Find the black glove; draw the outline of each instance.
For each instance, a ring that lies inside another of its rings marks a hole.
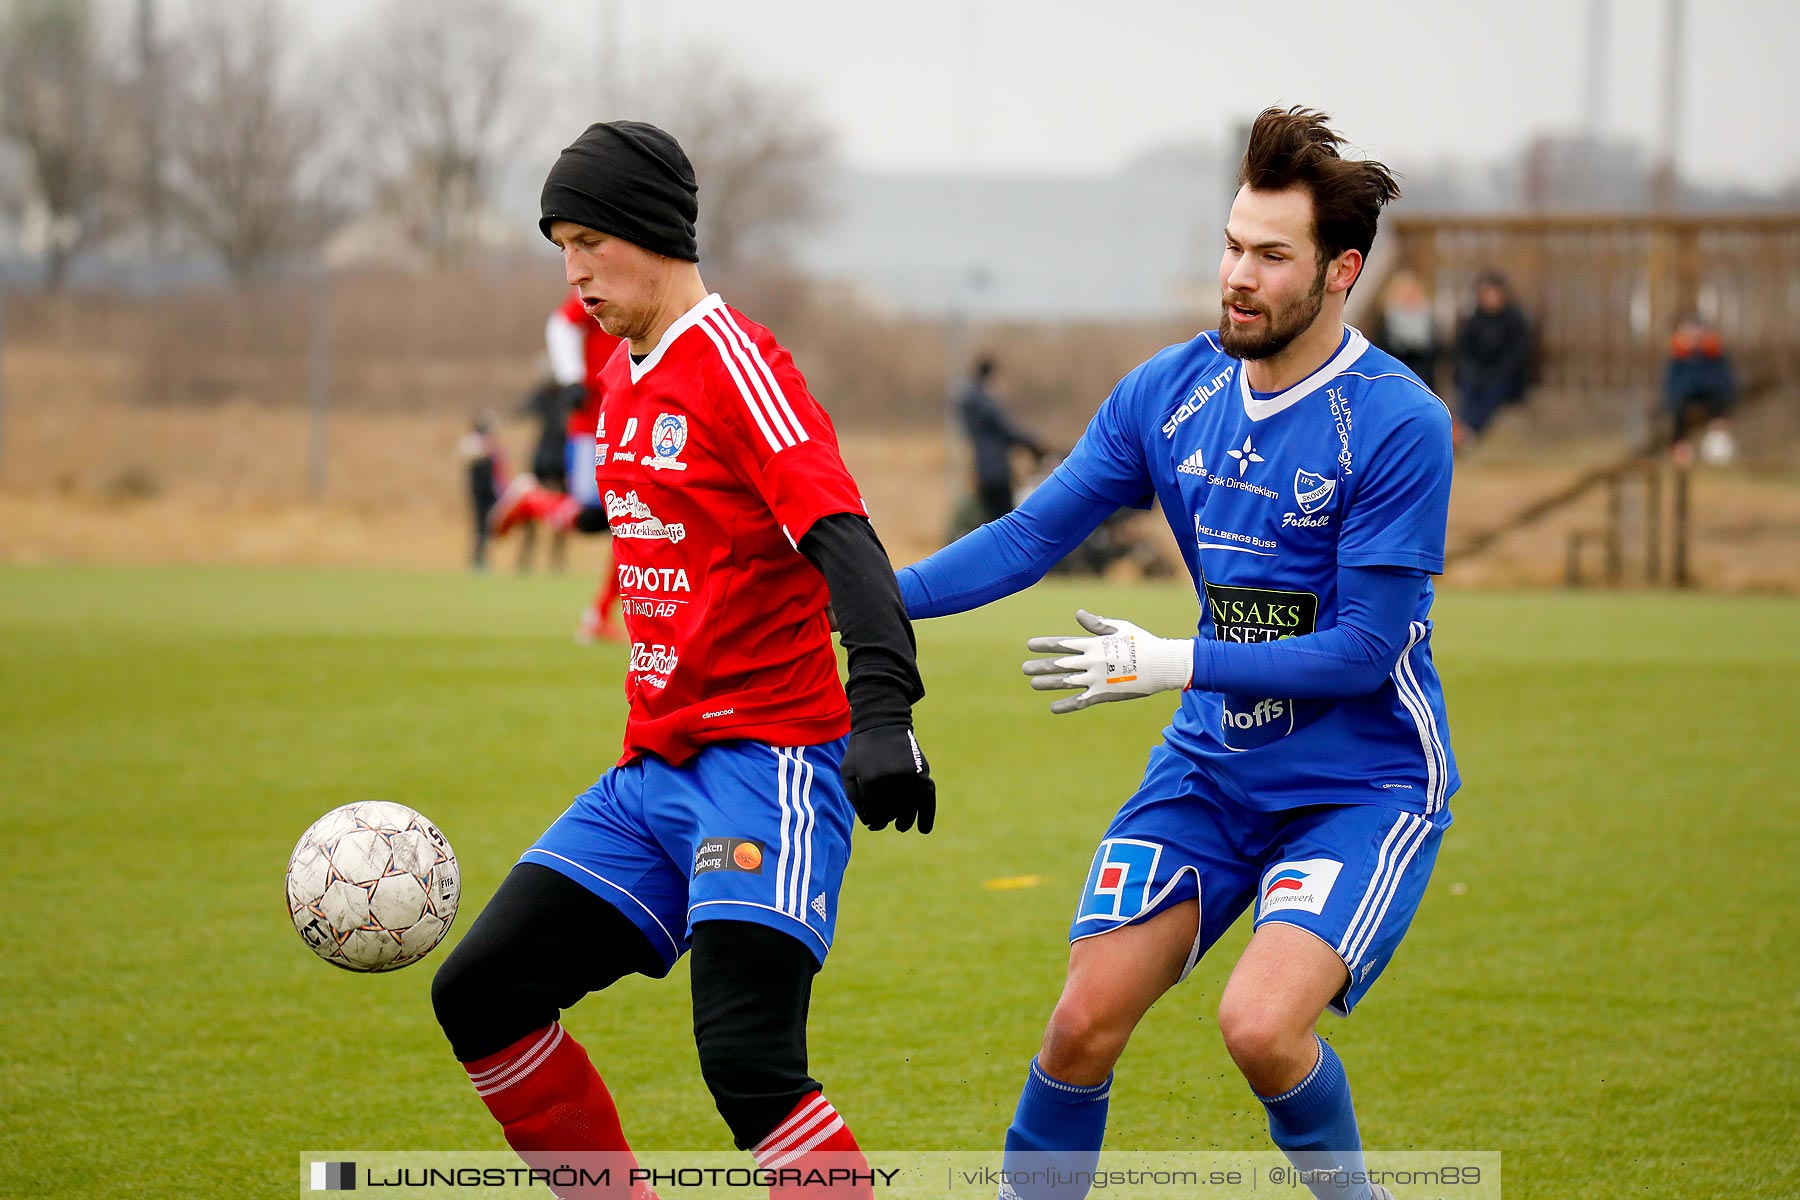
[[[885,828],[891,820],[899,832],[911,830],[916,820],[920,833],[927,834],[932,831],[935,815],[935,784],[912,729],[905,725],[886,725],[851,734],[841,768],[849,798],[860,820],[873,831]]]

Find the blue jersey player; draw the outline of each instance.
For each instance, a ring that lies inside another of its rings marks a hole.
[[[1219,1025],[1230,1055],[1267,1111],[1272,1140],[1312,1177],[1314,1194],[1348,1200],[1388,1195],[1360,1178],[1362,1149],[1343,1063],[1314,1030],[1325,1008],[1347,1016],[1388,964],[1424,892],[1458,782],[1431,645],[1432,574],[1442,570],[1452,456],[1450,413],[1415,375],[1344,323],[1344,306],[1396,183],[1381,163],[1344,159],[1322,113],[1270,108],[1254,123],[1224,239],[1221,327],[1159,353],[1119,382],[1066,462],[1019,509],[899,574],[912,618],[960,612],[1029,586],[1117,508],[1159,503],[1180,543],[1200,600],[1197,636],[1162,639],[1124,620],[1077,614],[1087,635],[1032,638],[1026,672],[1037,689],[1080,689],[1051,704],[1054,713],[1181,688],[1181,703],[1145,773],[1101,839],[1073,919],[1068,974],[1007,1134],[1008,1195],[1073,1197],[1088,1189],[1033,1179],[1032,1164],[1091,1168],[1101,1146],[1113,1068],[1139,1020],[1248,907],[1255,929],[1220,998]]]

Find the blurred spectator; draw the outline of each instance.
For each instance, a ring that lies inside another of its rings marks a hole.
[[[1669,422],[1672,455],[1682,467],[1693,462],[1697,434],[1700,459],[1713,465],[1728,462],[1735,456],[1735,445],[1729,429],[1729,414],[1736,401],[1736,386],[1730,358],[1725,354],[1721,334],[1696,314],[1688,314],[1677,325],[1671,338],[1664,388],[1664,403]]]
[[[507,470],[503,451],[493,431],[495,422],[491,415],[484,413],[474,417],[470,430],[458,441],[458,453],[465,466],[468,490],[473,510],[474,532],[471,566],[474,571],[486,570],[486,547],[489,536],[489,516],[506,481]]]
[[[1490,270],[1478,278],[1475,308],[1463,320],[1456,331],[1454,350],[1455,380],[1460,404],[1456,432],[1459,447],[1483,434],[1501,408],[1521,401],[1529,380],[1531,353],[1531,332],[1504,276]]]
[[[537,423],[538,433],[531,460],[531,472],[545,487],[566,492],[565,468],[568,420],[585,400],[585,387],[579,382],[567,384],[547,375],[521,404],[518,414],[532,418]]]
[[[591,318],[574,288],[546,322],[546,343],[553,379],[535,395],[548,397],[553,384],[564,414],[561,459],[552,465],[549,429],[540,435],[539,454],[548,469],[541,479],[533,473],[516,477],[495,503],[491,529],[497,537],[518,526],[527,537],[539,523],[552,531],[552,560],[558,562],[567,533],[600,534],[611,531],[596,479],[596,442],[604,396],[600,373],[622,343]],[[612,611],[619,599],[619,585],[612,561],[603,569],[596,593],[579,620],[575,635],[579,642],[622,639],[624,629]],[[551,402],[541,401],[551,421]]]
[[[1165,556],[1156,539],[1145,535],[1140,510],[1121,508],[1105,520],[1085,539],[1048,571],[1053,576],[1099,576],[1107,574],[1121,561],[1129,564],[1131,578],[1163,578],[1172,576],[1177,568]],[[970,496],[952,517],[952,537],[959,537],[983,523],[976,497]],[[1018,495],[1027,496],[1048,477],[1059,463],[1053,454],[1041,459],[1023,481]]]
[[[1435,390],[1435,373],[1442,349],[1429,296],[1421,280],[1410,270],[1401,269],[1393,274],[1383,291],[1380,308],[1376,316],[1373,342],[1400,361],[1424,383]]]
[[[970,376],[956,401],[957,410],[971,443],[974,460],[974,484],[981,522],[996,520],[1015,508],[1012,447],[1023,446],[1041,463],[1047,451],[1036,438],[1013,422],[999,404],[994,391],[994,381],[998,373],[996,360],[984,356],[975,362]]]
[[[579,382],[564,383],[549,375],[526,397],[518,412],[535,420],[538,426],[538,435],[533,447],[530,472],[548,491],[567,493],[566,466],[568,435],[567,428],[570,417],[585,401],[585,385]],[[520,542],[517,567],[521,573],[531,570],[537,539],[537,524],[527,523],[520,527]],[[553,529],[548,554],[550,570],[559,571],[564,567],[567,530]]]

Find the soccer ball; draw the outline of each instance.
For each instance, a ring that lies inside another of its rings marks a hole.
[[[448,840],[429,820],[405,805],[384,801],[362,801],[333,809],[313,824],[298,841],[287,867],[286,891],[291,920],[304,941],[324,960],[343,969],[366,972],[394,970],[420,960],[441,941],[454,919],[460,896],[459,869]]]

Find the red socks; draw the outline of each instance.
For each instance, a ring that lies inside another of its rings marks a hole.
[[[581,1186],[574,1189],[554,1188],[559,1196],[589,1200],[636,1200],[651,1193],[629,1191],[622,1180],[635,1165],[610,1093],[581,1046],[556,1023],[533,1033],[494,1055],[464,1064],[479,1095],[502,1127],[507,1141],[530,1166],[555,1167],[561,1155],[606,1153],[608,1157],[591,1161],[611,1169],[611,1187]]]
[[[625,1139],[611,1095],[581,1046],[557,1022],[488,1057],[464,1064],[480,1097],[502,1127],[507,1141],[528,1165],[552,1170],[567,1160],[596,1174],[602,1167],[610,1168],[609,1184],[581,1183],[569,1188],[553,1178],[552,1191],[571,1200],[656,1200],[647,1185],[631,1189],[626,1181],[636,1162]],[[873,1200],[868,1163],[843,1119],[821,1093],[815,1091],[802,1099],[782,1122],[751,1150],[758,1166],[777,1175],[769,1193],[772,1200]]]
[[[770,1186],[770,1200],[873,1200],[873,1186],[868,1180],[868,1164],[846,1123],[819,1091],[805,1096],[782,1122],[751,1150],[759,1167],[771,1171],[800,1172],[795,1178],[842,1179],[841,1183],[831,1187],[778,1182]]]

